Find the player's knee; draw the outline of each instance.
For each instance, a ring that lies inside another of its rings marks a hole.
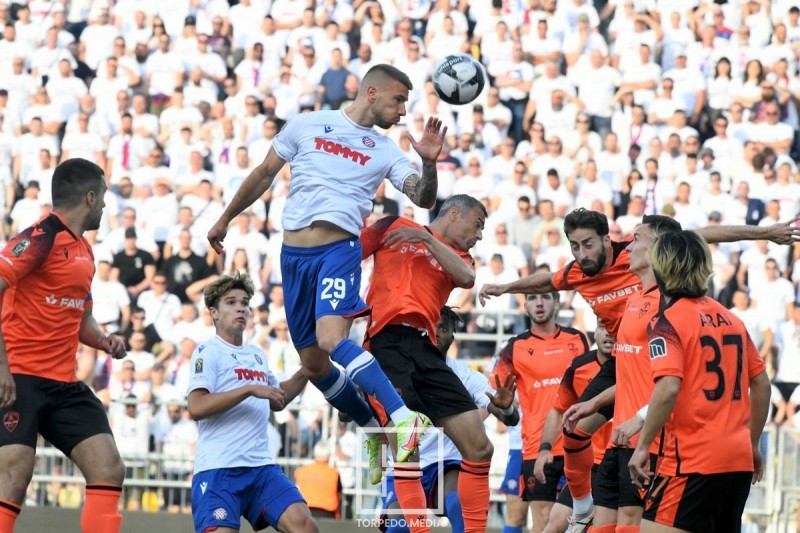
[[[330,363],[326,364],[321,364],[316,362],[308,363],[304,363],[302,369],[303,374],[312,382],[321,380],[329,375],[331,366]]]
[[[326,354],[330,354],[345,337],[340,332],[324,331],[318,331],[318,337],[317,341],[319,346]]]
[[[494,448],[488,437],[484,436],[484,438],[476,443],[474,449],[471,454],[470,460],[480,462],[491,461],[492,455],[493,457]]]
[[[638,506],[625,506],[619,508],[617,512],[617,524],[623,526],[638,526],[641,522],[643,512],[643,508]]]
[[[100,466],[94,472],[97,477],[96,482],[103,483],[122,486],[125,476],[125,466],[121,458],[118,456],[108,460],[107,464]]]

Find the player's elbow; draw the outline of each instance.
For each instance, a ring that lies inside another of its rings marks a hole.
[[[468,268],[465,272],[460,273],[455,279],[456,285],[460,288],[470,289],[474,286],[475,280],[475,274],[472,270]]]

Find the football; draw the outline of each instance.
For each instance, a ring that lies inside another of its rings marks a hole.
[[[481,64],[469,55],[459,54],[457,55],[449,55],[441,59],[434,68],[432,80],[436,91],[442,100],[452,105],[462,105],[472,102],[483,90],[486,80],[486,75]]]

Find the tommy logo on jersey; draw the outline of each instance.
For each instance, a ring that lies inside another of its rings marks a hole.
[[[363,166],[371,159],[371,157],[336,142],[317,137],[314,141],[316,150],[319,150],[348,159]]]
[[[267,373],[263,371],[241,368],[233,369],[239,380],[244,380],[266,382],[268,381]]]

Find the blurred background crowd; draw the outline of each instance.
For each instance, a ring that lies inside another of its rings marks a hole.
[[[564,214],[580,206],[607,214],[613,240],[628,238],[645,213],[673,216],[689,230],[711,224],[769,225],[796,217],[800,211],[798,119],[800,27],[800,0],[469,0],[116,0],[0,0],[0,203],[4,217],[0,237],[5,242],[49,211],[51,175],[58,161],[82,156],[104,167],[109,186],[101,229],[91,235],[98,270],[93,286],[94,316],[106,330],[126,337],[130,356],[118,362],[83,347],[77,355],[78,377],[92,385],[106,404],[123,453],[172,452],[195,442],[196,428],[183,409],[191,351],[214,332],[202,302],[202,288],[221,273],[247,271],[258,286],[247,337],[267,352],[270,366],[278,375],[291,375],[300,365],[286,327],[280,267],[281,217],[290,178],[288,164],[268,193],[231,225],[222,257],[209,250],[205,235],[252,168],[263,160],[282,125],[296,113],[345,107],[356,95],[361,77],[375,63],[392,63],[414,81],[403,123],[387,132],[417,165],[421,163],[402,132],[418,136],[427,117],[437,115],[449,129],[446,146],[438,161],[439,203],[458,192],[482,199],[490,213],[482,240],[473,251],[478,267],[475,289],[454,291],[450,302],[464,317],[464,329],[451,355],[484,363],[503,338],[524,328],[521,296],[507,295],[477,306],[477,290],[485,283],[505,283],[540,269],[556,271],[572,258],[562,228]],[[758,241],[714,246],[713,294],[745,321],[774,377],[775,424],[799,424],[795,409],[800,400],[800,260],[795,248]],[[322,433],[344,442],[336,457],[354,457],[357,447],[345,427],[324,428],[328,406],[312,386],[296,401],[302,409],[275,417],[283,455],[309,457]],[[490,81],[474,103],[458,107],[442,103],[429,82],[435,61],[452,52],[480,57]],[[385,216],[405,216],[425,224],[437,213],[415,207],[386,181],[375,196],[372,220]],[[561,321],[592,333],[597,320],[584,300],[573,295],[563,299]],[[159,468],[164,479],[187,479],[192,463],[174,461]],[[365,265],[364,290],[369,284],[369,265]]]

